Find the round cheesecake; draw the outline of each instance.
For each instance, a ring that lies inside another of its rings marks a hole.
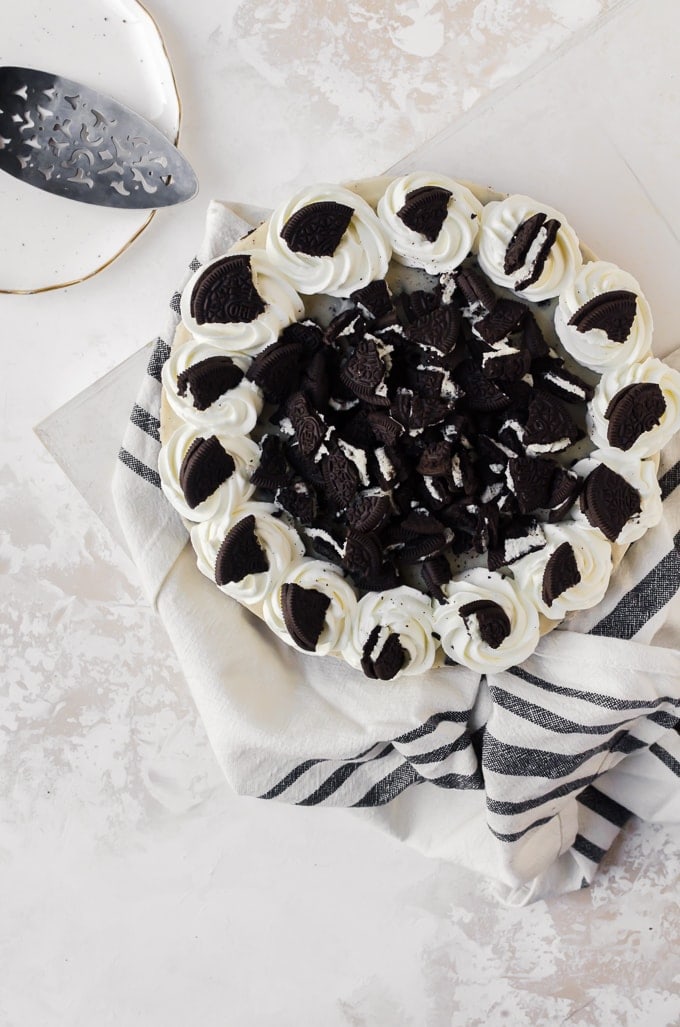
[[[300,652],[342,659],[372,679],[387,680],[458,664],[483,673],[504,670],[530,657],[542,635],[572,613],[601,603],[620,553],[662,518],[657,453],[680,426],[680,375],[652,356],[652,316],[639,284],[631,275],[587,251],[562,212],[524,195],[503,196],[438,173],[419,172],[340,186],[324,183],[301,189],[278,206],[267,222],[192,275],[181,297],[181,321],[163,375],[161,481],[166,497],[190,526],[198,567],[220,590],[262,618],[275,635]]]

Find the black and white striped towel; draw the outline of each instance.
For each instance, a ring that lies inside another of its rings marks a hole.
[[[172,298],[173,318],[165,338],[156,340],[123,442],[113,487],[119,517],[148,594],[163,619],[225,775],[238,793],[297,804],[352,807],[422,851],[472,867],[492,878],[505,901],[519,904],[586,885],[630,814],[652,820],[680,822],[680,533],[680,438],[664,452],[660,470],[665,520],[630,549],[599,609],[578,614],[542,640],[535,654],[520,667],[484,679],[462,668],[446,668],[422,677],[375,683],[338,661],[305,656],[281,644],[263,625],[199,574],[184,526],[161,494],[158,475],[160,376],[177,319],[179,294]],[[205,243],[194,267],[226,249],[251,226],[225,204],[210,205]]]

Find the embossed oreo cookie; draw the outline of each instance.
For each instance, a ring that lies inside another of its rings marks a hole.
[[[547,607],[551,607],[557,597],[581,581],[581,576],[573,549],[569,542],[564,542],[558,546],[549,558],[544,569],[542,589],[542,595],[543,601]]]
[[[190,389],[193,406],[198,410],[207,410],[220,396],[237,387],[243,378],[243,372],[229,356],[215,355],[193,364],[177,376],[177,390],[179,395],[184,397]]]
[[[302,363],[305,355],[304,344],[299,340],[285,341],[282,337],[256,355],[247,371],[247,378],[258,385],[269,402],[279,402],[290,393],[291,389],[296,387],[300,379]]]
[[[448,211],[448,204],[452,194],[449,190],[436,186],[425,186],[413,190],[406,194],[404,205],[397,211],[397,215],[405,225],[413,231],[422,234],[429,242],[435,242],[440,232]]]
[[[248,575],[267,572],[269,565],[267,556],[258,539],[256,531],[256,519],[254,515],[249,514],[236,522],[226,535],[218,551],[215,567],[215,579],[218,586],[241,581]]]
[[[616,542],[623,528],[629,520],[641,512],[640,493],[624,478],[604,464],[600,464],[587,476],[580,499],[581,510],[591,525],[598,528],[610,542]]]
[[[234,459],[222,446],[216,436],[207,438],[197,437],[187,451],[182,462],[179,474],[179,482],[189,507],[193,510],[215,492],[233,473],[235,469]]]
[[[666,410],[666,404],[662,390],[658,384],[652,382],[632,383],[619,391],[610,402],[604,415],[608,421],[607,438],[611,446],[624,450],[630,449],[641,436],[659,424]]]
[[[637,307],[637,295],[630,290],[614,290],[597,295],[585,303],[573,314],[568,323],[582,333],[595,329],[603,331],[611,341],[623,343],[628,337],[635,318]]]
[[[217,323],[249,323],[265,311],[265,302],[259,294],[253,282],[250,256],[239,254],[225,257],[211,264],[195,283],[190,300],[191,315],[199,325]]]
[[[350,206],[332,201],[321,201],[303,206],[292,214],[281,230],[281,236],[292,251],[319,257],[333,255],[351,221],[354,211]]]
[[[330,597],[315,589],[305,588],[293,582],[281,585],[281,607],[286,628],[294,642],[301,648],[310,652],[314,652],[324,627],[326,613],[331,602]]]

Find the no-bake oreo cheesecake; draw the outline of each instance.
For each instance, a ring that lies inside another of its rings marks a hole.
[[[416,173],[352,186],[318,185],[301,190],[275,210],[268,222],[194,274],[181,296],[182,321],[163,372],[164,400],[160,470],[164,493],[191,526],[198,567],[218,588],[263,618],[275,635],[302,652],[341,658],[371,678],[387,680],[457,662],[483,673],[519,664],[533,652],[542,634],[572,612],[599,604],[622,551],[662,517],[656,455],[680,424],[680,375],[651,356],[652,317],[636,279],[612,264],[592,258],[560,211],[522,195],[502,197],[435,173]]]

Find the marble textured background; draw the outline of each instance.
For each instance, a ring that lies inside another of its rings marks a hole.
[[[4,1027],[71,1025],[365,1025],[626,1024],[664,1026],[680,1023],[679,829],[635,824],[624,833],[592,890],[521,910],[500,908],[485,883],[451,866],[426,860],[342,811],[295,809],[233,797],[222,780],[162,629],[140,593],[134,568],[33,435],[32,426],[163,329],[167,301],[201,235],[204,209],[211,195],[270,205],[292,188],[309,180],[354,178],[381,172],[459,118],[474,126],[475,114],[528,75],[574,51],[595,27],[606,44],[634,37],[637,17],[656,17],[661,25],[674,0],[631,3],[612,0],[392,0],[388,3],[255,0],[196,0],[190,5],[148,0],[167,42],[184,103],[183,148],[199,173],[202,194],[184,209],[161,213],[129,252],[104,273],[75,288],[35,297],[0,296],[3,325],[0,466],[0,759],[0,1024]],[[659,34],[655,64],[671,60],[671,42]],[[668,73],[669,96],[677,92],[677,79]]]

